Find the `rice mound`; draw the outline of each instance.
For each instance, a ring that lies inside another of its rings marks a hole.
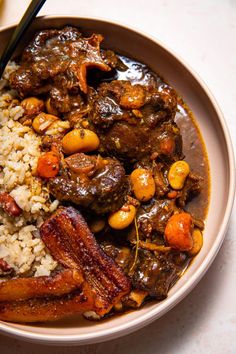
[[[24,115],[24,111],[19,102],[16,91],[12,90],[7,90],[9,74],[17,68],[16,63],[11,63],[7,66],[2,80],[0,80],[0,192],[7,192],[14,198],[16,202],[23,211],[21,216],[14,218],[8,217],[0,207],[0,259],[4,259],[14,270],[16,274],[22,274],[27,273],[35,276],[48,275],[57,267],[57,263],[51,256],[40,238],[38,230],[44,219],[57,208],[59,203],[57,200],[51,201],[49,192],[47,188],[40,179],[35,176],[38,158],[40,153],[41,138],[35,134],[32,128],[22,125],[18,120]]]

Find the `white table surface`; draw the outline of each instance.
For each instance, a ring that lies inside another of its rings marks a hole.
[[[103,17],[130,24],[158,38],[188,62],[205,81],[215,96],[225,116],[234,144],[236,139],[236,0],[118,0],[48,0],[39,14],[71,14],[80,16]],[[166,315],[145,328],[125,337],[105,343],[88,346],[70,348],[48,347],[24,342],[0,335],[0,354],[16,353],[21,354],[42,354],[47,352],[51,354],[78,354],[119,354],[141,353],[150,354],[158,353],[163,354],[236,354],[236,208],[234,207],[229,229],[224,243],[216,259],[210,269],[194,290],[178,305]],[[18,20],[29,2],[29,0],[0,0],[0,27]]]

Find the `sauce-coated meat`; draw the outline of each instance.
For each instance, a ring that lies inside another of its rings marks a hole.
[[[187,266],[188,262],[187,256],[183,253],[179,254],[176,254],[172,252],[167,254],[165,253],[151,252],[143,250],[140,250],[136,268],[132,280],[133,284],[135,288],[147,291],[150,296],[161,300],[167,297],[168,292],[170,288],[180,275],[184,266]]]
[[[142,121],[142,124],[151,128],[155,127],[158,123],[169,120],[174,117],[177,109],[177,99],[175,91],[170,86],[163,84],[157,88],[150,86],[146,86],[138,84],[132,84],[128,81],[122,80],[121,81],[115,80],[108,83],[102,83],[98,88],[97,94],[92,96],[92,110],[91,117],[94,124],[105,129],[118,120],[127,120],[131,122],[135,125],[139,120]]]
[[[61,30],[45,30],[38,33],[30,44],[26,48],[23,53],[20,68],[13,73],[10,78],[11,86],[18,90],[19,94],[23,96],[30,94],[41,93],[50,92],[54,101],[58,107],[62,95],[74,95],[78,96],[78,89],[87,94],[87,82],[86,77],[88,68],[95,67],[104,71],[109,71],[110,67],[105,63],[101,57],[100,50],[100,42],[104,39],[100,34],[95,34],[88,38],[84,38],[76,28],[66,27]]]
[[[136,84],[132,85],[129,81],[115,81],[108,83],[102,83],[98,89],[97,94],[93,94],[91,98],[91,105],[92,109],[89,117],[95,126],[99,134],[101,141],[101,151],[132,162],[138,161],[154,153],[162,159],[174,160],[182,158],[182,139],[178,128],[173,120],[177,107],[177,98],[174,90],[167,85],[163,84],[157,88]]]
[[[153,201],[147,205],[142,206],[140,209],[137,216],[138,226],[139,224],[140,237],[145,239],[151,236],[152,232],[159,232],[160,234],[164,232],[166,224],[168,220],[173,213],[175,209],[174,205],[174,201],[166,199],[162,199],[164,200],[159,200]]]
[[[106,241],[102,243],[102,248],[107,255],[112,258],[123,268],[125,273],[129,275],[132,281],[133,286],[135,289],[147,291],[148,295],[159,300],[166,298],[170,288],[180,275],[183,270],[187,265],[189,261],[187,255],[184,253],[178,253],[174,251],[162,252],[151,252],[140,248],[138,254],[135,269],[130,273],[130,269],[134,259],[134,253],[130,252],[128,248],[110,243]]]
[[[67,158],[67,167],[63,170],[61,175],[51,179],[49,183],[50,192],[60,201],[69,201],[86,208],[88,208],[98,213],[103,213],[115,210],[122,206],[123,202],[128,190],[128,182],[126,178],[124,168],[118,160],[109,158],[103,159],[98,156],[88,156],[82,153],[78,153]]]
[[[131,162],[139,161],[154,154],[162,160],[174,161],[182,158],[182,138],[178,128],[174,122],[163,124],[159,127],[152,129],[140,123],[133,125],[126,122],[118,122],[111,127],[106,133],[100,135],[101,147],[101,152],[105,152]]]

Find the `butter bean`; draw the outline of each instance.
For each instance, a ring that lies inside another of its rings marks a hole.
[[[105,220],[103,219],[96,219],[88,226],[90,226],[90,230],[94,233],[98,233],[98,232],[102,231],[102,230],[105,226]]]
[[[192,233],[193,242],[193,246],[190,250],[189,253],[191,256],[195,256],[201,249],[203,245],[203,237],[202,233],[199,228],[194,228],[193,232]]]
[[[133,221],[136,214],[136,208],[132,205],[128,205],[128,209],[127,207],[125,211],[121,209],[113,213],[109,216],[108,221],[109,225],[114,229],[120,230],[125,228],[129,226]]]
[[[135,169],[131,174],[130,176],[131,186],[134,194],[137,199],[141,201],[147,201],[151,199],[154,196],[155,192],[155,182],[150,171],[146,169]]]
[[[89,152],[97,149],[99,145],[100,142],[98,137],[97,134],[90,130],[86,129],[74,129],[68,133],[63,137],[62,142],[63,151],[67,154],[73,154],[79,152]]]
[[[174,189],[179,190],[183,188],[185,181],[190,171],[190,168],[187,162],[183,161],[177,161],[171,165],[168,175],[168,179],[170,186]]]
[[[44,113],[42,112],[34,118],[32,125],[33,129],[39,134],[42,134],[46,132],[52,124],[54,122],[58,120],[59,118],[53,115]]]
[[[55,120],[48,128],[45,133],[45,134],[50,135],[56,135],[62,133],[64,133],[70,129],[70,125],[69,121],[63,121],[59,119],[57,120]]]
[[[35,115],[43,111],[44,107],[44,101],[39,99],[35,97],[27,97],[29,98],[25,98],[21,103],[22,108],[23,107],[25,115]]]

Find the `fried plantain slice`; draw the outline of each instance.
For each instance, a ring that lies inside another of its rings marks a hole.
[[[41,226],[40,232],[42,239],[55,259],[65,267],[77,269],[81,271],[87,284],[95,298],[95,308],[93,309],[97,314],[102,315],[106,313],[125,295],[129,293],[131,286],[130,281],[116,263],[109,257],[105,254],[97,243],[94,237],[81,214],[74,207],[69,207],[60,209]]]
[[[20,301],[28,299],[49,296],[61,296],[69,293],[80,287],[84,280],[80,272],[75,269],[66,269],[53,276],[45,276],[25,278],[18,278],[5,281],[0,283],[0,302],[7,301]]]
[[[88,311],[94,311],[98,316],[103,316],[126,295],[130,292],[131,286],[130,281],[116,263],[102,251],[80,213],[72,207],[58,209],[41,227],[40,233],[43,240],[50,251],[53,257],[67,269],[53,277],[28,278],[12,280],[1,284],[0,291],[0,319],[12,322],[31,322],[54,321],[75,314],[81,314]],[[79,288],[74,291],[73,286]],[[11,294],[7,297],[7,293]]]
[[[92,309],[93,307],[94,301],[93,297],[87,295],[83,292],[77,293],[71,293],[59,298],[53,298],[32,299],[21,301],[4,302],[0,303],[0,319],[5,321],[22,323],[33,322],[39,322],[54,321],[75,314],[80,314]]]

